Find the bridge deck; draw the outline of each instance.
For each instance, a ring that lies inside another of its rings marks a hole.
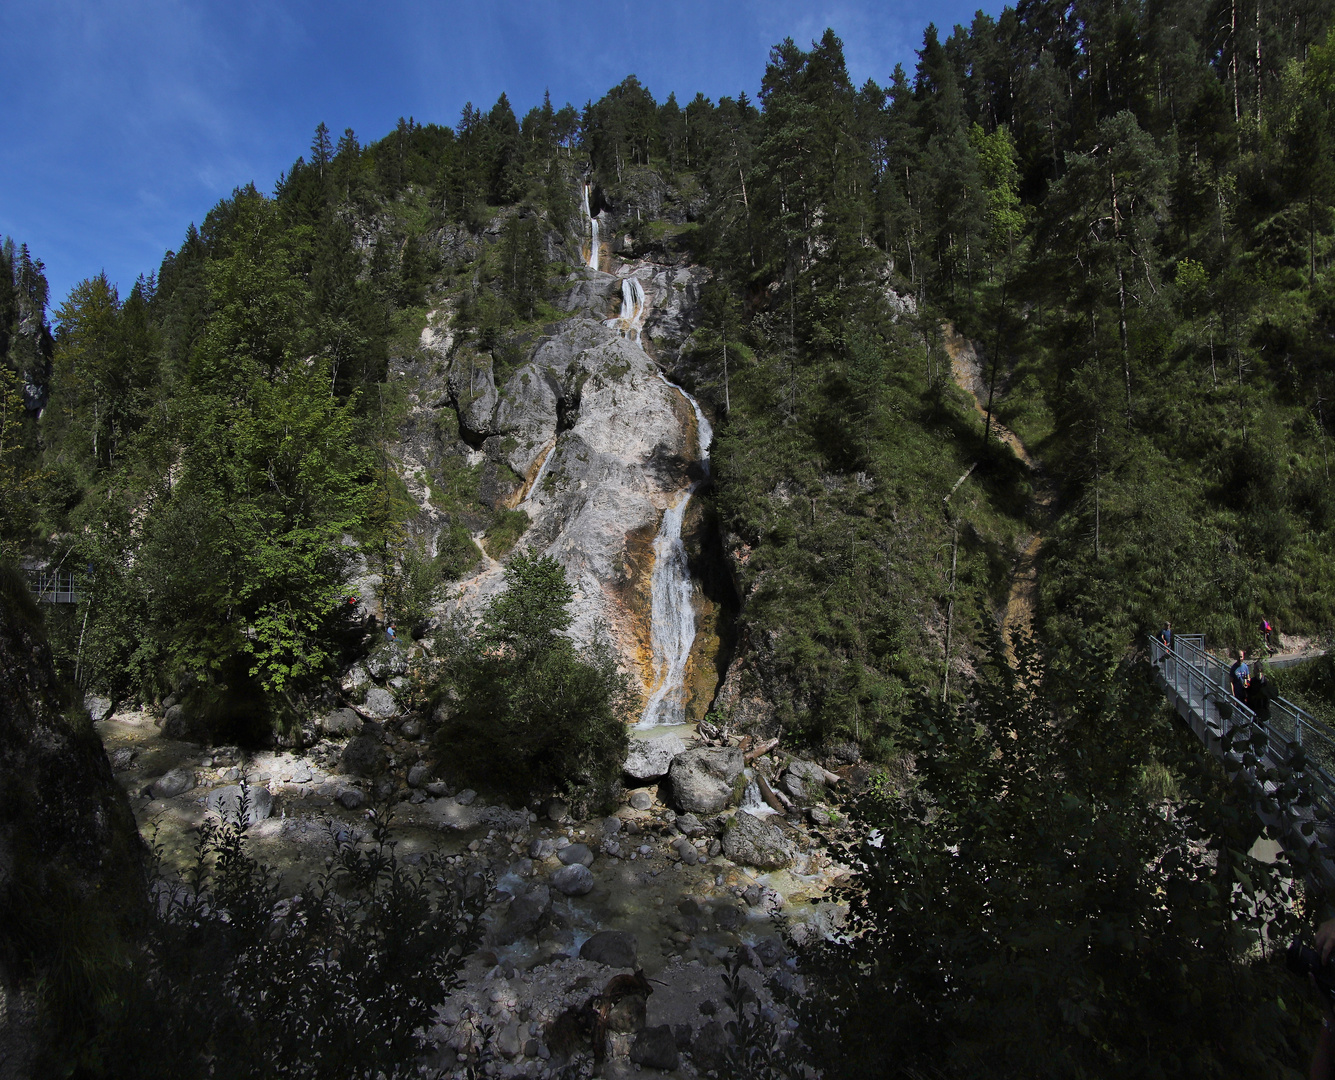
[[[1285,698],[1273,698],[1265,720],[1258,719],[1254,711],[1230,695],[1228,665],[1205,650],[1203,635],[1177,635],[1172,652],[1166,655],[1158,640],[1151,642],[1157,681],[1180,716],[1228,771],[1251,789],[1259,817],[1290,853],[1305,861],[1318,886],[1335,891],[1335,760],[1335,733]],[[1258,745],[1257,735],[1264,735],[1264,745]]]

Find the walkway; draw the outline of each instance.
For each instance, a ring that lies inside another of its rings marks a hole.
[[[1285,698],[1272,699],[1267,722],[1259,723],[1252,711],[1229,694],[1229,665],[1205,651],[1203,635],[1175,635],[1173,654],[1165,657],[1158,639],[1150,639],[1157,681],[1178,713],[1231,775],[1251,789],[1259,818],[1283,844],[1297,866],[1306,865],[1314,882],[1326,890],[1335,890],[1335,733]]]

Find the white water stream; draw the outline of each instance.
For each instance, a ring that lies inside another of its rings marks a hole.
[[[655,558],[651,579],[651,643],[654,683],[637,728],[681,725],[686,722],[685,712],[686,698],[685,671],[696,633],[695,612],[691,602],[692,586],[686,553],[681,533],[685,511],[691,497],[703,481],[702,477],[676,496],[665,512],[653,546]],[[697,421],[699,458],[706,477],[709,470],[709,446],[712,440],[712,428],[693,397],[660,373],[659,377],[665,384],[680,393],[691,405]]]
[[[591,225],[591,243],[590,252],[587,264],[590,269],[599,270],[599,248],[600,244],[599,231],[599,219],[591,213],[589,184],[584,184],[583,189],[583,209]]]

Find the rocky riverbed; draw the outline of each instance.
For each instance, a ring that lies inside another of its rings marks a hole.
[[[392,808],[398,856],[411,863],[434,851],[484,871],[492,883],[484,943],[467,964],[465,986],[449,998],[430,1034],[436,1048],[424,1064],[427,1075],[459,1075],[480,1061],[500,1076],[550,1076],[569,1052],[556,1021],[596,997],[606,1003],[610,981],[642,970],[646,982],[608,1022],[606,1077],[654,1067],[668,1075],[695,1076],[722,1060],[724,974],[735,957],[778,1026],[791,1022],[765,990],[767,980],[798,987],[794,949],[839,927],[844,911],[828,894],[848,872],[826,853],[838,817],[825,786],[842,778],[817,764],[755,751],[747,763],[746,740],[689,746],[674,734],[632,743],[624,802],[612,815],[575,821],[561,802],[514,809],[433,778],[419,724],[411,719],[381,723],[341,709],[321,719],[319,740],[303,749],[244,753],[236,747],[207,747],[163,735],[163,719],[147,711],[115,711],[97,723],[117,778],[128,792],[141,829],[161,849],[164,872],[180,871],[193,860],[198,827],[210,814],[236,812],[244,782],[253,853],[281,872],[285,891],[293,893],[332,864],[336,837],[366,834],[371,807]]]

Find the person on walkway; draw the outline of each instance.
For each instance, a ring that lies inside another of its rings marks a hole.
[[[1162,649],[1160,660],[1166,667],[1167,663],[1173,652],[1174,640],[1170,622],[1165,622],[1163,627],[1157,636]]]
[[[1272,625],[1267,618],[1262,617],[1260,624],[1260,628],[1264,646],[1268,654],[1271,650],[1271,638],[1273,630]]]
[[[1229,670],[1230,684],[1230,690],[1234,698],[1243,704],[1247,704],[1248,689],[1250,682],[1250,670],[1246,662],[1246,653],[1244,649],[1238,649],[1237,658]]]

